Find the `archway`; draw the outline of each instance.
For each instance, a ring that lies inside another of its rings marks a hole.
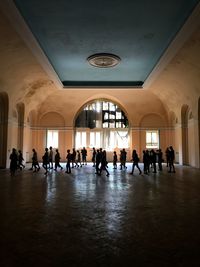
[[[77,116],[74,123],[75,131],[75,145],[76,149],[83,147],[93,148],[92,147],[107,149],[105,150],[109,151],[113,151],[114,149],[129,148],[129,124],[128,119],[125,113],[117,104],[106,99],[99,99],[88,103],[82,107]]]
[[[24,119],[25,107],[24,103],[18,103],[16,107],[17,108],[18,116],[18,140],[17,145],[18,143],[18,149],[23,150],[23,146],[24,132]]]
[[[8,112],[9,102],[8,95],[5,93],[0,93],[0,152],[1,150],[0,157],[0,168],[6,168],[7,149],[7,141],[8,123]]]
[[[184,165],[188,165],[189,164],[188,153],[188,121],[189,109],[188,105],[183,105],[181,111],[181,118],[182,134],[182,161]]]

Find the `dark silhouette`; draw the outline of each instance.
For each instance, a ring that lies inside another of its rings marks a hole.
[[[73,168],[77,166],[76,159],[76,151],[74,147],[71,154],[72,168]]]
[[[93,167],[95,167],[96,159],[96,151],[95,147],[93,147],[93,151],[92,156]]]
[[[50,146],[49,151],[49,168],[52,169],[53,169],[53,150],[52,146]]]
[[[153,148],[150,152],[150,161],[152,165],[153,169],[153,173],[157,173],[156,166],[156,153]]]
[[[167,168],[169,165],[169,148],[167,146],[165,153],[166,158]]]
[[[124,169],[127,169],[126,164],[126,159],[127,153],[124,148],[120,151],[120,161],[121,165],[120,166],[120,170],[122,170],[122,166]]]
[[[144,151],[146,150],[143,150],[143,157],[144,171],[143,169],[144,173],[144,174],[148,174],[149,172],[149,167],[150,163],[149,152],[148,150]]]
[[[10,172],[11,176],[14,176],[18,166],[18,157],[17,152],[15,148],[14,149],[13,147],[12,152],[10,155]]]
[[[40,167],[38,161],[37,153],[35,149],[32,149],[33,154],[32,157],[32,169],[31,167],[32,171],[34,167],[34,171],[33,172],[39,171]]]
[[[83,165],[87,165],[87,151],[84,146],[82,150],[81,149],[82,159]]]
[[[175,154],[174,150],[172,146],[170,146],[169,149],[169,171],[171,174],[173,168],[173,172],[175,173],[175,169],[174,164]]]
[[[80,167],[82,167],[81,160],[81,155],[79,150],[77,150],[77,156],[76,161],[76,165],[78,168],[80,163]]]
[[[21,150],[19,150],[18,153],[18,167],[21,171],[23,167],[24,169],[25,167],[25,165],[23,163],[24,160],[23,155]]]
[[[160,148],[157,152],[158,162],[158,167],[159,171],[162,171],[162,164],[164,160],[163,159],[163,154],[161,149]]]
[[[65,173],[71,173],[71,169],[70,165],[71,161],[71,154],[69,149],[67,150],[67,154],[66,158],[67,160],[66,169]]]
[[[137,167],[139,171],[139,174],[142,174],[142,172],[138,164],[139,162],[139,158],[137,153],[136,150],[133,150],[132,155],[132,160],[133,162],[131,175],[132,174],[134,173],[134,168]]]
[[[55,169],[53,170],[57,171],[58,166],[62,171],[63,168],[60,164],[60,158],[61,160],[60,154],[58,150],[59,149],[56,149],[55,160]]]
[[[100,172],[99,166],[101,162],[102,154],[102,149],[101,151],[98,149],[97,148],[96,155],[96,172],[94,173],[99,174],[99,170]]]
[[[114,151],[113,154],[113,169],[117,169],[117,162],[118,160],[116,151]]]
[[[99,174],[101,175],[103,169],[104,170],[106,171],[106,176],[109,176],[109,173],[107,169],[107,165],[108,163],[106,157],[106,150],[103,150],[101,160],[101,165]]]
[[[46,176],[48,172],[49,158],[48,148],[45,148],[45,152],[42,158],[43,162],[43,164],[42,165],[46,172],[45,173]]]

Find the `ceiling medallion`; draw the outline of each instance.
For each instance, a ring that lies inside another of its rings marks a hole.
[[[91,65],[95,67],[102,68],[108,68],[116,66],[121,61],[120,57],[119,57],[116,55],[108,53],[97,53],[99,54],[95,54],[88,57],[87,60],[89,63]]]

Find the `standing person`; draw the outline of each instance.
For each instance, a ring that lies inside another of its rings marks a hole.
[[[67,160],[66,169],[65,173],[71,173],[71,169],[70,165],[71,161],[71,154],[69,149],[67,150],[67,154],[66,158]]]
[[[106,156],[106,150],[103,150],[102,155],[101,161],[101,165],[99,174],[101,175],[103,169],[104,170],[106,171],[106,176],[109,176],[109,173],[107,169],[107,164],[108,164]]]
[[[169,166],[169,147],[167,147],[165,151],[165,155],[166,159],[167,167]]]
[[[148,150],[144,151],[146,150],[143,150],[143,157],[144,171],[143,169],[144,174],[148,174],[149,172],[149,155]]]
[[[20,169],[21,171],[23,167],[24,169],[25,167],[25,165],[23,163],[24,160],[23,155],[21,150],[18,150],[18,166]]]
[[[101,154],[99,149],[97,149],[96,154],[96,170],[95,174],[99,174],[100,169],[99,166],[101,162],[101,160],[102,152]]]
[[[115,150],[113,153],[113,169],[117,169],[117,163],[118,159],[117,158],[117,154]]]
[[[37,153],[35,149],[32,149],[33,154],[32,157],[32,169],[31,167],[32,171],[34,167],[34,171],[33,172],[39,171],[40,167],[38,161]]]
[[[137,167],[139,171],[139,174],[142,174],[142,172],[138,164],[139,162],[139,158],[137,153],[136,150],[133,150],[132,155],[132,160],[133,162],[131,175],[132,174],[134,173],[134,168]]]
[[[72,166],[72,168],[76,167],[77,166],[76,159],[76,152],[75,148],[73,148],[71,156]],[[75,163],[75,166],[74,165]]]
[[[14,147],[12,150],[12,153],[10,155],[10,172],[11,176],[14,176],[18,166],[18,158],[17,151]]]
[[[162,151],[160,148],[157,153],[158,159],[158,165],[159,171],[162,171],[163,155]]]
[[[93,167],[95,167],[96,159],[96,150],[94,146],[93,148],[92,157]]]
[[[150,156],[153,169],[153,173],[157,173],[156,166],[156,153],[153,148],[150,152]]]
[[[52,146],[50,146],[49,151],[49,168],[52,169],[53,169],[53,150]]]
[[[45,173],[46,176],[48,172],[49,158],[48,148],[45,148],[45,152],[42,158],[43,160],[43,165],[42,165],[46,172]]]
[[[87,151],[84,146],[82,150],[81,149],[82,159],[83,165],[87,165]]]
[[[174,173],[175,173],[175,169],[174,164],[175,154],[174,150],[172,146],[170,146],[169,149],[169,171],[167,172],[171,173],[172,172],[172,168]]]
[[[120,151],[120,160],[121,164],[120,169],[121,171],[123,166],[124,169],[127,169],[126,164],[126,159],[127,153],[124,148]]]
[[[58,149],[56,149],[55,160],[55,169],[53,170],[57,171],[57,167],[59,167],[62,171],[63,168],[60,164],[60,158],[61,160],[60,154]]]
[[[81,159],[81,155],[79,150],[77,150],[77,157],[76,162],[76,166],[79,167],[79,163],[81,168],[82,166]]]

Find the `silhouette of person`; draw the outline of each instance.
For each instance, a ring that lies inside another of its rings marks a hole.
[[[81,155],[79,150],[77,150],[77,157],[76,161],[76,165],[78,168],[80,163],[80,167],[82,167],[81,160]]]
[[[169,148],[167,146],[165,153],[166,158],[167,168],[169,165]]]
[[[171,173],[172,172],[172,168],[174,173],[175,173],[175,169],[174,164],[175,154],[174,150],[172,146],[170,146],[169,149],[169,171],[167,171]]]
[[[74,147],[71,154],[72,168],[73,168],[77,166],[76,159],[76,151]],[[74,167],[74,165],[75,165],[75,166]]]
[[[134,173],[134,168],[137,167],[139,171],[139,174],[142,174],[142,172],[138,164],[139,162],[139,158],[137,153],[136,150],[133,150],[132,155],[132,160],[133,162],[131,175],[132,174]]]
[[[116,151],[114,151],[113,154],[113,169],[117,169],[117,162],[118,160]]]
[[[121,165],[120,166],[120,170],[122,170],[122,166],[124,169],[127,169],[126,164],[126,159],[127,153],[124,148],[120,151],[120,159]]]
[[[107,169],[107,165],[108,163],[106,157],[106,150],[103,150],[101,160],[101,165],[99,174],[101,175],[103,169],[104,170],[106,171],[106,176],[109,176],[109,173]]]
[[[84,146],[82,150],[81,149],[82,159],[83,165],[87,165],[87,151]]]
[[[46,172],[45,173],[46,176],[48,172],[49,158],[48,148],[45,148],[45,152],[42,158],[43,160],[43,164],[42,165]]]
[[[71,165],[70,167],[71,159],[71,154],[69,149],[67,150],[67,154],[66,158],[67,160],[66,169],[65,173],[71,173]]]
[[[53,150],[52,146],[50,146],[49,151],[49,168],[52,169],[53,169]]]
[[[10,158],[10,172],[11,176],[14,176],[18,166],[18,159],[17,150],[14,148],[13,148],[9,158]]]
[[[61,160],[60,154],[58,149],[56,149],[55,160],[55,169],[53,170],[57,171],[58,166],[62,171],[63,168],[60,164],[60,158]]]
[[[25,165],[23,163],[24,160],[23,155],[21,150],[18,150],[18,166],[20,169],[21,171],[23,167],[24,169],[25,167]]]
[[[96,154],[96,170],[95,174],[99,174],[100,168],[99,167],[101,162],[102,152],[101,153],[99,149],[97,149]]]
[[[148,174],[149,172],[149,152],[150,151],[146,150],[147,151],[143,150],[143,157],[144,171],[143,169],[144,173],[144,174]]]
[[[158,165],[159,171],[162,171],[163,155],[162,151],[160,148],[157,153],[158,159]]]
[[[158,172],[156,170],[156,153],[153,148],[150,152],[151,163],[153,168],[153,173],[154,173]]]
[[[94,146],[93,148],[92,157],[93,167],[95,167],[96,159],[96,150]]]
[[[33,152],[32,159],[32,169],[31,167],[32,171],[34,167],[34,171],[33,172],[39,171],[40,167],[38,161],[37,153],[35,149],[33,147],[32,152]]]

